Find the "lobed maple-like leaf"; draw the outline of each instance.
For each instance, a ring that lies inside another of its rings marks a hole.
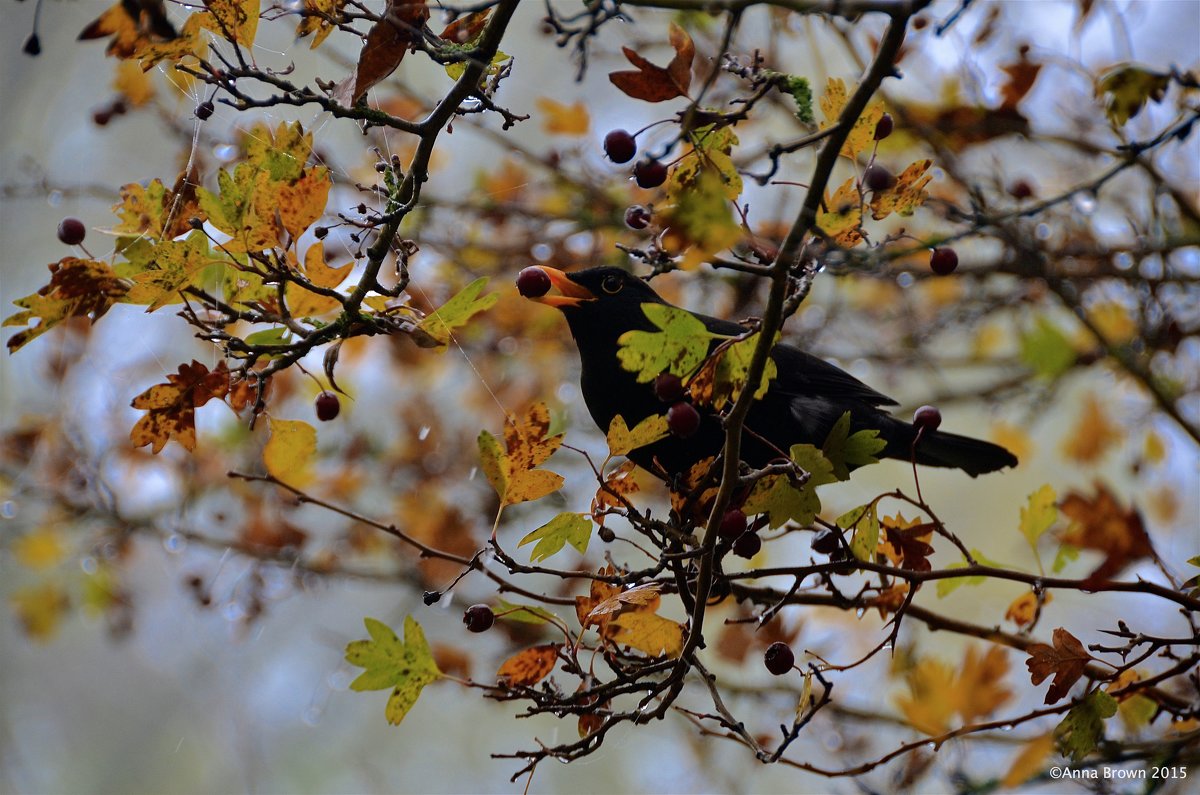
[[[758,340],[758,332],[742,340],[718,346],[701,367],[688,381],[688,388],[693,400],[700,404],[719,407],[736,400],[747,384],[748,372]],[[768,357],[758,386],[753,397],[757,400],[765,396],[773,379],[778,375],[777,365],[772,357]]]
[[[1034,686],[1038,685],[1053,674],[1053,680],[1043,703],[1051,704],[1063,699],[1083,674],[1088,663],[1093,660],[1080,641],[1065,629],[1060,627],[1054,630],[1052,637],[1053,646],[1045,644],[1034,644],[1028,648],[1029,658],[1026,662]]]
[[[845,411],[831,429],[823,443],[821,453],[832,466],[833,475],[840,481],[849,480],[851,469],[879,462],[875,455],[886,447],[886,441],[879,438],[879,430],[863,429],[850,434],[851,412]]]
[[[537,541],[530,555],[531,562],[539,562],[557,553],[568,543],[581,554],[586,553],[592,530],[592,522],[584,515],[572,512],[563,512],[528,534],[519,541],[518,547]]]
[[[957,715],[965,725],[990,714],[1012,698],[1012,692],[1002,684],[1008,670],[1007,653],[1002,647],[991,647],[981,656],[974,646],[968,648],[957,672],[941,660],[927,659],[919,661],[906,676],[909,693],[897,698],[897,704],[914,727],[928,734],[942,734],[951,728],[951,720]]]
[[[195,450],[196,443],[195,426],[195,410],[213,398],[221,399],[228,392],[230,381],[229,372],[223,360],[211,372],[206,365],[194,360],[189,364],[179,365],[178,373],[166,375],[167,382],[152,386],[133,399],[131,407],[148,412],[131,428],[130,437],[135,447],[150,445],[156,455],[173,438],[190,452]]]
[[[442,677],[422,629],[416,620],[409,616],[404,621],[404,638],[403,643],[389,626],[375,619],[365,617],[364,622],[371,640],[352,641],[346,646],[345,661],[366,670],[349,685],[352,690],[359,691],[392,688],[385,710],[385,716],[389,724],[398,725],[414,705],[424,687]]]
[[[610,424],[606,438],[608,444],[610,457],[626,455],[633,450],[646,446],[666,437],[669,433],[667,419],[665,413],[646,417],[630,429],[621,415],[615,416]]]
[[[499,293],[481,294],[488,284],[488,277],[480,277],[470,283],[435,311],[422,319],[413,335],[414,341],[422,347],[440,347],[447,346],[453,335],[454,330],[463,326],[475,315],[492,307],[499,298]]]
[[[855,160],[875,144],[874,136],[877,124],[884,112],[883,104],[876,102],[868,105],[853,125],[839,153],[842,156]],[[830,77],[826,84],[826,90],[819,103],[823,116],[819,129],[826,129],[837,123],[849,99],[849,95],[845,82],[839,78]]]
[[[821,509],[820,500],[815,491],[818,486],[836,481],[832,465],[814,445],[798,444],[790,449],[790,458],[803,470],[809,473],[809,480],[799,489],[785,475],[770,475],[758,481],[743,505],[744,512],[749,515],[767,513],[769,526],[773,529],[781,526],[790,520],[800,525],[810,524]]]
[[[1005,614],[1005,619],[1012,621],[1018,626],[1023,628],[1031,624],[1037,616],[1040,606],[1037,592],[1032,591],[1026,591],[1015,599],[1008,607]],[[1052,599],[1052,594],[1045,592],[1042,596],[1042,604],[1048,604]]]
[[[112,36],[105,53],[120,58],[132,58],[140,49],[153,42],[161,42],[175,40],[180,35],[167,17],[164,0],[138,0],[134,2],[119,0],[99,17],[88,24],[78,36],[78,40],[89,40]]]
[[[1063,755],[1070,757],[1073,762],[1080,762],[1097,747],[1104,736],[1104,721],[1116,714],[1118,706],[1114,698],[1101,690],[1095,690],[1072,708],[1056,728],[1054,733]]]
[[[899,513],[896,517],[885,518],[882,523],[883,535],[880,545],[880,550],[894,564],[906,569],[918,571],[929,571],[933,568],[928,558],[934,551],[931,541],[934,528],[934,524],[916,519],[907,522]]]
[[[1105,111],[1110,121],[1117,126],[1121,126],[1140,113],[1147,101],[1162,102],[1171,79],[1169,74],[1151,71],[1141,67],[1126,63],[1114,67],[1101,76],[1097,83],[1096,94],[1105,96]]]
[[[317,49],[336,27],[337,21],[341,19],[347,0],[304,0],[304,6],[302,19],[296,30],[296,35],[298,39],[314,34],[309,49]]]
[[[864,239],[861,231],[862,213],[860,198],[854,178],[851,177],[841,184],[833,194],[825,197],[822,209],[817,212],[816,225],[839,246],[850,249]]]
[[[928,172],[932,164],[931,160],[925,159],[911,164],[895,178],[894,183],[885,190],[873,192],[870,204],[873,220],[881,220],[894,212],[902,216],[910,216],[924,203],[928,196],[926,187],[933,177]]]
[[[662,304],[648,303],[642,305],[643,314],[660,330],[655,332],[637,330],[624,332],[618,339],[618,359],[623,369],[635,373],[639,383],[651,382],[659,375],[667,372],[683,377],[690,376],[704,361],[708,354],[710,341],[718,336],[708,330],[700,319],[683,309]]]
[[[51,273],[50,282],[35,293],[15,300],[14,304],[22,309],[4,320],[2,326],[29,326],[10,337],[6,343],[10,354],[52,328],[72,317],[88,317],[93,323],[107,312],[111,306],[125,296],[129,289],[129,282],[122,279],[106,264],[95,260],[67,257],[48,266]]]
[[[505,447],[501,446],[500,441],[486,430],[482,431],[477,440],[482,467],[489,482],[496,491],[501,501],[501,507],[538,499],[562,487],[563,477],[548,470],[536,468],[550,457],[562,443],[562,434],[549,435],[549,413],[544,403],[539,402],[532,405],[523,417],[512,417],[505,430]]]
[[[623,46],[622,51],[635,69],[609,73],[609,79],[614,85],[628,96],[650,102],[660,102],[687,95],[690,87],[692,63],[695,55],[695,47],[691,38],[683,28],[672,21],[668,33],[669,43],[676,52],[666,67],[657,66],[630,48]]]

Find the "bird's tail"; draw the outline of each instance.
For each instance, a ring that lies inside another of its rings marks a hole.
[[[1008,467],[1017,466],[1017,457],[1003,447],[993,443],[953,433],[935,431],[931,433],[927,431],[916,444],[915,461],[920,465],[961,469],[973,477]],[[898,458],[908,459],[912,455],[908,450],[901,452],[886,451]]]

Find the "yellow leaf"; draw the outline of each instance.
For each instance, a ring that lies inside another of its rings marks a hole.
[[[1022,750],[1014,759],[1009,770],[1001,781],[1001,786],[1005,788],[1013,788],[1025,783],[1041,771],[1044,763],[1055,746],[1054,733],[1047,733],[1028,742]]]
[[[1012,452],[1019,461],[1026,461],[1033,455],[1034,445],[1027,432],[1021,427],[1005,422],[997,422],[992,427],[990,435],[991,440]]]
[[[1163,438],[1157,432],[1151,431],[1146,435],[1142,454],[1145,462],[1152,465],[1156,465],[1162,463],[1166,456],[1166,445]]]
[[[816,222],[822,232],[831,237],[840,246],[847,248],[852,247],[863,240],[861,229],[862,211],[859,194],[853,178],[849,178],[830,196],[826,196],[823,209],[818,211]]]
[[[204,0],[209,12],[201,23],[216,34],[247,49],[254,45],[260,10],[261,0]]]
[[[301,317],[315,316],[340,309],[342,305],[336,298],[313,292],[298,284],[289,281],[286,292],[288,308],[294,317]],[[316,286],[327,289],[334,289],[346,278],[353,266],[353,261],[337,268],[332,268],[325,264],[323,244],[319,242],[311,246],[305,254],[304,276]]]
[[[617,415],[610,424],[607,435],[610,456],[623,456],[635,449],[643,447],[666,437],[668,433],[668,425],[665,413],[647,417],[640,421],[632,430],[628,428],[623,417]]]
[[[1062,443],[1062,453],[1072,460],[1084,464],[1096,464],[1116,444],[1124,438],[1124,432],[1120,427],[1111,422],[1102,405],[1094,394],[1089,393],[1085,399],[1083,409],[1077,422]]]
[[[1037,594],[1029,590],[1016,598],[1006,610],[1005,619],[1012,621],[1020,627],[1024,627],[1030,624],[1037,614],[1038,606]],[[1043,603],[1048,604],[1052,599],[1052,593],[1046,592],[1043,595]]]
[[[270,418],[270,436],[262,452],[264,463],[269,474],[281,482],[297,488],[305,486],[312,478],[312,465],[316,450],[316,430],[306,422]]]
[[[684,627],[678,623],[649,612],[628,612],[620,615],[609,624],[615,630],[610,639],[617,644],[629,646],[652,656],[678,657],[682,651],[685,636]]]
[[[954,671],[940,660],[927,659],[919,661],[906,675],[907,684],[910,692],[910,696],[899,696],[897,704],[911,725],[922,732],[932,735],[941,734],[948,730],[950,719],[955,711],[955,701],[953,697]]]
[[[931,160],[926,159],[911,164],[896,178],[894,184],[886,190],[874,192],[870,203],[874,220],[882,220],[893,212],[903,216],[909,216],[928,198],[925,188],[932,178],[928,171],[932,164]]]
[[[564,482],[564,477],[548,470],[535,469],[515,472],[511,474],[506,493],[503,499],[503,505],[509,505],[539,499],[560,489]]]
[[[328,36],[335,29],[335,25],[323,16],[304,16],[295,34],[298,39],[316,32],[310,45],[310,49],[316,49]],[[341,13],[346,0],[304,0],[305,11],[323,14],[336,19]]]
[[[855,160],[864,152],[874,145],[874,135],[877,124],[884,111],[882,104],[877,102],[869,105],[856,121],[840,151],[840,155]],[[849,98],[845,82],[839,78],[828,78],[825,93],[819,102],[824,118],[820,125],[820,129],[827,129],[836,123]]]
[[[505,442],[510,465],[513,471],[531,469],[544,463],[559,447],[563,440],[563,434],[549,435],[550,417],[548,407],[543,402],[534,402],[522,417],[511,417],[505,428]]]
[[[137,61],[129,60],[123,60],[117,64],[116,73],[113,86],[132,107],[140,107],[146,104],[154,95],[154,89],[149,76],[141,67]]]
[[[41,570],[53,567],[63,560],[67,551],[61,532],[51,527],[42,527],[17,539],[12,545],[13,554],[19,563],[31,569]]]
[[[1036,553],[1038,538],[1057,521],[1058,515],[1055,491],[1049,484],[1045,484],[1028,496],[1027,505],[1022,507],[1020,511],[1020,531]]]
[[[1130,342],[1138,335],[1139,331],[1137,322],[1129,308],[1122,304],[1114,301],[1104,301],[1091,306],[1087,311],[1087,315],[1104,339],[1111,344],[1118,345]]]
[[[24,587],[10,595],[9,602],[24,632],[35,640],[44,642],[54,638],[63,617],[71,605],[66,591],[58,585],[50,582],[45,582],[39,585]]]
[[[582,101],[576,101],[573,105],[568,106],[546,97],[539,97],[536,101],[537,106],[545,116],[542,123],[543,128],[547,133],[574,136],[584,135],[588,132],[590,124],[589,114],[585,105]]]

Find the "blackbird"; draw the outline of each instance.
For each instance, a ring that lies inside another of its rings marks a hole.
[[[917,429],[911,424],[893,417],[879,407],[898,404],[839,368],[794,346],[780,343],[771,350],[778,371],[765,396],[752,405],[744,425],[741,453],[744,462],[757,468],[786,455],[793,444],[806,443],[820,447],[839,418],[849,411],[851,432],[876,429],[887,445],[878,455],[907,461],[913,458]],[[620,414],[630,428],[648,416],[661,414],[669,408],[657,397],[651,383],[638,383],[636,374],[623,369],[618,360],[618,338],[629,330],[658,331],[642,310],[643,303],[668,304],[646,282],[616,267],[596,267],[568,274],[550,267],[541,268],[560,295],[527,296],[532,300],[562,310],[579,350],[582,365],[581,390],[592,419],[606,433],[614,417]],[[1018,464],[1015,456],[1001,446],[961,435],[926,429],[915,447],[916,464],[962,469],[972,477]],[[628,455],[638,465],[668,479],[687,470],[699,460],[720,453],[725,435],[718,415],[702,409],[699,429],[685,439],[672,435]],[[735,322],[693,313],[710,331],[731,337],[747,330]]]

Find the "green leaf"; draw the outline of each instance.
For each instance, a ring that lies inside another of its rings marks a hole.
[[[496,617],[521,623],[540,624],[558,621],[557,615],[540,607],[510,603],[500,598],[495,609]]]
[[[1034,329],[1023,334],[1020,341],[1020,357],[1038,376],[1048,379],[1053,379],[1070,369],[1077,359],[1077,355],[1068,338],[1058,326],[1044,316],[1038,316]]]
[[[669,432],[666,414],[647,416],[631,430],[627,426],[623,416],[617,415],[610,424],[607,435],[610,456],[623,456],[634,450],[655,442],[667,436]]]
[[[498,51],[486,69],[485,76],[492,76],[499,72],[500,65],[512,57],[501,51]],[[465,71],[469,61],[464,60],[445,65],[445,71],[450,78],[457,81]],[[474,46],[467,46],[462,49],[473,50]]]
[[[781,526],[790,520],[802,525],[810,524],[821,509],[821,503],[815,491],[816,487],[835,481],[830,463],[813,445],[795,445],[791,450],[791,457],[801,468],[810,473],[810,478],[801,489],[796,488],[785,475],[772,475],[758,481],[742,508],[748,515],[767,513],[769,525],[773,529]]]
[[[1064,756],[1070,756],[1073,762],[1079,762],[1095,749],[1104,736],[1104,721],[1117,713],[1117,702],[1112,696],[1100,690],[1096,690],[1072,708],[1056,728],[1055,735]]]
[[[760,334],[756,333],[743,340],[734,343],[724,350],[717,364],[714,393],[719,405],[719,396],[728,395],[728,400],[736,400],[747,384],[748,372]],[[777,365],[772,357],[768,357],[764,367],[763,374],[753,398],[758,400],[765,396],[773,379],[777,376]],[[777,333],[775,342],[780,338]]]
[[[201,230],[192,231],[184,240],[162,242],[154,246],[150,253],[151,266],[132,277],[134,284],[125,295],[124,302],[148,305],[146,312],[152,312],[163,306],[184,301],[180,291],[190,286],[202,286],[202,273],[209,264],[224,261],[212,255],[206,234]]]
[[[836,524],[844,530],[854,530],[854,536],[850,544],[851,551],[857,559],[869,562],[873,561],[879,540],[880,526],[877,514],[877,503],[873,502],[853,509],[837,518]]]
[[[499,440],[488,431],[482,430],[477,439],[477,443],[480,454],[481,465],[487,479],[503,504],[508,488],[508,482],[507,469],[505,465],[506,454]]]
[[[783,91],[791,96],[796,106],[795,116],[801,121],[807,124],[812,124],[815,120],[813,109],[813,96],[811,86],[807,78],[793,75],[787,75],[781,87]]]
[[[743,189],[743,181],[731,156],[732,148],[739,142],[731,127],[727,126],[715,130],[711,124],[693,132],[690,138],[692,149],[679,163],[672,172],[666,187],[669,202],[680,203],[686,193],[700,190],[711,191],[727,201],[737,200]],[[706,181],[706,177],[717,177],[712,181]]]
[[[288,329],[282,325],[253,333],[245,337],[244,342],[249,345],[259,346],[262,345],[287,345],[290,341],[290,334]]]
[[[1072,545],[1064,543],[1059,546],[1052,568],[1053,573],[1059,573],[1071,562],[1077,559],[1079,555],[1079,549]]]
[[[637,374],[638,383],[650,382],[661,373],[670,372],[681,377],[686,377],[699,367],[707,357],[710,341],[719,336],[708,331],[701,320],[685,310],[663,304],[645,303],[641,306],[646,316],[660,331],[654,332],[637,330],[624,332],[618,339],[618,359],[623,369]]]
[[[447,345],[452,335],[453,330],[465,325],[475,314],[486,310],[495,304],[499,297],[498,292],[480,296],[488,281],[488,277],[480,277],[469,284],[439,308],[421,321],[417,329],[429,338],[417,338],[418,344],[428,347],[435,347]]]
[[[581,554],[586,552],[592,532],[592,522],[584,515],[571,512],[565,512],[558,515],[548,522],[525,536],[519,543],[518,547],[538,541],[531,553],[531,562],[539,562],[557,553],[569,542]]]
[[[986,576],[980,575],[951,578],[938,581],[936,591],[938,598],[942,598],[951,593],[962,585],[977,586],[986,581]],[[999,568],[1005,568],[1004,564],[998,563],[987,558],[977,549],[971,548],[971,554],[977,563],[981,565]],[[947,569],[963,568],[969,565],[964,561],[948,564]]]
[[[1055,491],[1048,483],[1029,495],[1027,505],[1020,510],[1020,531],[1036,554],[1038,538],[1057,521],[1058,514]]]
[[[1105,113],[1114,125],[1121,126],[1139,113],[1148,100],[1158,103],[1163,99],[1170,82],[1170,75],[1151,71],[1129,64],[1122,64],[1108,71],[1099,79],[1096,93],[1105,95],[1106,106]]]
[[[393,688],[385,710],[385,717],[390,724],[399,724],[416,701],[425,685],[432,683],[442,676],[434,660],[431,650],[417,621],[410,616],[405,618],[403,643],[386,624],[371,618],[365,618],[364,623],[371,639],[350,642],[346,647],[345,658],[348,663],[367,669],[350,684],[351,690],[360,691]]]
[[[839,481],[849,480],[849,467],[856,467],[879,462],[875,455],[886,447],[886,441],[878,438],[879,430],[861,430],[850,435],[850,411],[843,413],[829,433],[823,445],[822,451],[825,457],[832,465],[833,473]]]

